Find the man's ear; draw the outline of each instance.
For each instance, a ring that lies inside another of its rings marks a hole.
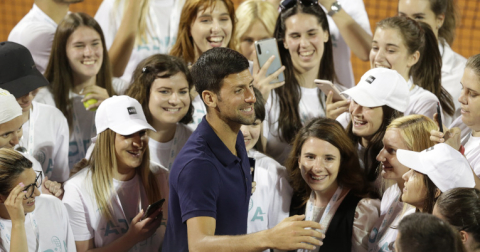
[[[202,98],[206,106],[212,108],[216,108],[217,106],[217,102],[218,98],[216,93],[209,90],[204,90],[201,95],[202,95]]]
[[[460,230],[460,240],[461,238],[464,245],[468,240],[469,236],[468,238],[468,233],[462,230],[461,232]]]
[[[441,195],[442,191],[441,193],[440,189],[436,188],[435,191],[435,198],[437,198]]]

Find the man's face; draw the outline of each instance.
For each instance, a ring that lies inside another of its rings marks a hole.
[[[253,124],[255,120],[254,104],[256,100],[253,88],[253,79],[248,69],[247,69],[239,73],[228,75],[223,81],[223,83],[217,96],[217,106],[216,108],[221,119],[228,124],[233,122],[238,124],[249,125]]]
[[[12,148],[19,143],[19,139],[23,136],[22,126],[24,122],[22,116],[19,116],[5,123],[0,124],[0,148]]]

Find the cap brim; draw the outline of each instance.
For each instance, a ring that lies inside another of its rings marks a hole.
[[[398,149],[396,155],[399,162],[407,167],[424,174],[428,174],[428,170],[423,163],[421,157],[421,152],[410,151],[408,150]]]
[[[32,73],[29,75],[0,85],[0,87],[8,91],[17,98],[24,96],[38,88],[43,87],[48,85],[49,83],[45,77],[35,68]]]
[[[130,135],[140,131],[148,129],[153,131],[156,132],[156,130],[149,124],[145,121],[141,119],[133,119],[131,120],[130,120],[124,124],[120,125],[116,125],[112,127],[110,127],[111,130],[118,134],[123,135]]]
[[[385,105],[385,104],[381,102],[373,96],[371,96],[369,92],[358,86],[356,86],[341,93],[348,95],[351,99],[352,99],[358,104],[364,107],[377,107]]]

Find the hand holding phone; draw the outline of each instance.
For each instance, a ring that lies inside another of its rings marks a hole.
[[[148,206],[148,207],[143,216],[141,220],[143,220],[147,218],[153,214],[159,209],[160,209],[165,201],[165,199],[162,199],[158,201]]]
[[[325,80],[317,79],[314,81],[318,88],[326,95],[331,91],[333,92],[333,102],[344,101],[342,100],[347,100],[335,86],[331,81]]]
[[[278,71],[282,66],[279,52],[277,42],[275,38],[271,38],[262,40],[258,41],[255,41],[255,45],[256,53],[260,68],[262,68],[272,56],[275,56],[267,71],[267,76],[271,75]],[[279,73],[276,78],[269,82],[272,84],[282,82],[285,80],[283,72]]]

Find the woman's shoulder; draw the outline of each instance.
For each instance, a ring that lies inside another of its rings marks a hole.
[[[91,173],[89,172],[90,168],[91,167],[87,166],[79,171],[68,179],[65,183],[65,187],[69,187],[73,186],[74,187],[84,187],[85,183],[91,178]]]
[[[64,206],[63,202],[59,199],[51,195],[41,194],[41,195],[36,197],[35,200],[35,213],[44,216],[58,217],[62,216],[65,212],[64,210]]]

